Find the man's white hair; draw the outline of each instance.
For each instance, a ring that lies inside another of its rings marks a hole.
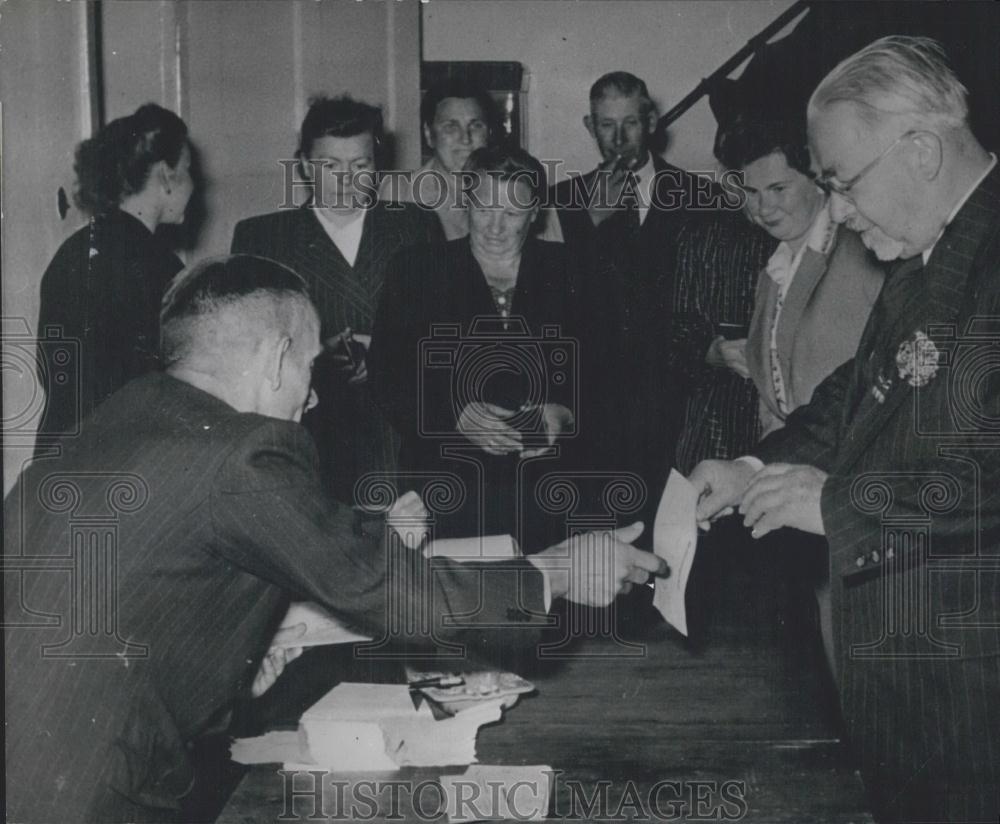
[[[949,65],[946,54],[940,43],[927,37],[889,36],[877,40],[839,63],[820,83],[809,101],[809,114],[838,102],[848,102],[854,104],[862,120],[874,127],[887,116],[908,115],[917,123],[935,124],[947,127],[965,126],[968,117],[967,90]]]

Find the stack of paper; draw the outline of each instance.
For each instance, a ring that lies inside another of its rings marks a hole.
[[[415,710],[407,685],[342,683],[333,689],[302,716],[300,727],[304,748],[314,765],[337,771],[374,771],[395,770],[403,766],[447,766],[469,764],[476,762],[475,744],[479,726],[500,720],[503,710],[499,701],[482,704],[451,718],[436,720],[425,702]]]
[[[365,642],[373,639],[355,631],[344,624],[315,602],[293,602],[281,623],[282,628],[291,627],[301,623],[306,625],[306,634],[279,644],[285,647],[307,647],[321,645]]]
[[[488,535],[464,538],[444,539],[435,540],[426,544],[422,552],[426,558],[443,557],[462,562],[501,561],[524,557],[519,546],[511,535]]]

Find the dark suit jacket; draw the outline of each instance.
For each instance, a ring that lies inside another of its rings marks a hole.
[[[580,302],[591,310],[602,342],[603,363],[583,376],[584,381],[605,396],[615,396],[619,401],[600,424],[605,452],[600,461],[604,468],[638,474],[647,485],[649,508],[643,513],[651,519],[674,457],[674,449],[682,411],[678,380],[671,366],[671,314],[677,234],[703,199],[705,209],[717,204],[720,192],[713,184],[663,161],[658,155],[652,155],[656,172],[655,197],[637,235],[631,236],[617,214],[595,228],[586,209],[589,191],[595,187],[596,171],[563,181],[550,190],[550,203],[555,202],[563,239],[580,273]]]
[[[543,606],[542,577],[521,561],[484,569],[436,562],[433,569],[393,537],[389,545],[356,529],[352,511],[331,501],[318,481],[316,452],[308,432],[296,423],[236,412],[220,400],[162,373],[135,380],[106,402],[59,459],[34,462],[5,503],[5,659],[7,815],[13,821],[134,820],[141,815],[169,816],[192,783],[185,747],[248,685],[290,596],[318,602],[345,621],[381,639],[391,616],[426,616],[430,623],[406,639],[425,644],[456,635],[444,616],[462,614],[459,623],[500,620],[508,638],[515,627],[530,630]],[[527,621],[504,620],[513,608]]]
[[[390,266],[378,313],[369,361],[373,391],[402,437],[401,468],[405,471],[456,472],[466,480],[466,501],[453,528],[466,534],[506,532],[530,540],[527,549],[546,547],[546,537],[525,529],[527,521],[515,517],[515,494],[529,507],[535,505],[520,461],[512,456],[492,456],[472,446],[455,428],[464,405],[477,400],[517,412],[525,405],[557,403],[569,408],[585,428],[589,410],[581,409],[579,379],[580,361],[592,355],[579,331],[574,279],[563,245],[529,239],[524,246],[507,329],[499,315],[485,277],[466,238],[445,243],[419,247],[400,253]],[[463,471],[477,465],[483,473],[485,511],[478,506],[478,475]],[[442,450],[450,446],[473,452],[465,459],[443,456]],[[560,445],[562,457],[581,448],[577,437]],[[565,462],[542,460],[539,465],[550,471]]]
[[[994,821],[1000,811],[1000,497],[1000,375],[994,365],[1000,313],[1000,170],[994,170],[971,196],[941,237],[924,267],[917,257],[889,275],[854,357],[818,386],[810,403],[791,414],[785,427],[765,439],[756,451],[763,460],[812,464],[830,473],[822,492],[822,516],[829,548],[836,647],[843,712],[877,811],[891,821]],[[899,372],[900,347],[919,332],[929,335],[940,356],[921,367],[917,388]]]
[[[42,277],[38,328],[40,364],[45,365],[38,378],[47,394],[45,411],[39,425],[36,454],[44,453],[59,435],[75,434],[82,419],[127,382],[158,367],[160,301],[170,279],[184,266],[178,257],[138,219],[118,209],[92,220],[63,243]]]
[[[231,251],[265,256],[290,267],[308,281],[311,297],[319,312],[324,339],[346,328],[370,335],[387,264],[401,248],[442,238],[440,226],[433,213],[412,204],[378,202],[367,212],[356,262],[351,267],[309,208],[283,210],[241,221],[235,228]],[[355,482],[367,472],[389,473],[395,470],[399,441],[372,398],[368,384],[348,384],[346,377],[328,360],[320,358],[314,370],[314,385],[320,401],[317,407],[305,416],[304,422],[316,440],[323,476],[328,489],[340,500],[352,503]]]
[[[839,225],[827,255],[806,247],[801,263],[785,295],[777,332],[777,351],[788,408],[792,410],[808,402],[816,386],[838,366],[853,357],[869,315],[882,286],[884,271],[854,232]],[[776,282],[764,271],[759,276],[747,344],[747,364],[760,398],[760,416],[763,436],[783,425],[786,415],[781,412],[774,390],[770,351],[771,333],[779,291]]]

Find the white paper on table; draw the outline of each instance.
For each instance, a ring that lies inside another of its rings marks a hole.
[[[308,752],[303,749],[301,736],[297,730],[280,730],[267,732],[263,735],[250,738],[238,738],[233,740],[230,747],[230,758],[235,762],[245,764],[304,762],[308,760]]]
[[[324,768],[345,771],[392,771],[399,767],[387,754],[382,724],[387,720],[399,717],[415,717],[433,720],[430,709],[424,705],[415,710],[406,685],[386,684],[362,684],[347,682],[338,685],[308,709],[300,719],[299,732],[310,761]]]
[[[462,775],[446,775],[439,778],[445,800],[449,824],[468,824],[466,822],[496,820],[539,821],[547,818],[551,788],[552,769],[548,766],[477,765],[470,766]]]
[[[423,548],[423,553],[426,558],[443,557],[458,561],[504,561],[524,557],[515,539],[509,535],[488,535],[463,538],[441,539],[430,542]]]
[[[453,766],[476,763],[476,744],[479,727],[500,721],[503,714],[503,701],[493,700],[462,710],[452,717],[436,720],[433,716],[415,715],[385,719],[381,722],[385,753],[399,767]]]
[[[359,633],[349,628],[318,604],[311,602],[293,602],[281,623],[282,628],[304,623],[307,631],[304,636],[286,641],[278,646],[294,648],[333,644],[354,643],[372,641],[371,637]]]
[[[665,559],[670,569],[670,577],[656,579],[653,603],[668,623],[684,635],[688,634],[685,600],[685,593],[697,546],[697,528],[696,509],[698,497],[697,490],[679,473],[672,468],[656,514],[653,538],[654,553]]]
[[[304,762],[339,771],[392,771],[404,766],[444,766],[467,765],[476,762],[475,746],[479,727],[501,720],[503,708],[500,700],[484,703],[442,720],[436,720],[426,702],[415,708],[407,685],[385,684],[357,684],[348,682],[338,685],[304,713],[300,721],[300,730],[308,757]]]

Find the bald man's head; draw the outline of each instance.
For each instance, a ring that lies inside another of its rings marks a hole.
[[[268,259],[247,255],[234,255],[200,261],[176,276],[164,297],[160,317],[161,362],[168,368],[180,363],[207,365],[209,361],[218,360],[217,367],[224,370],[237,352],[252,352],[269,333],[290,335],[301,321],[303,310],[311,307],[305,282],[289,268]]]
[[[302,278],[288,268],[268,259],[247,255],[236,255],[203,260],[178,274],[164,296],[160,319],[161,360],[168,371],[190,382],[202,384],[209,378],[215,383],[214,391],[238,409],[298,420],[309,393],[309,372],[312,360],[319,353],[319,321]]]

